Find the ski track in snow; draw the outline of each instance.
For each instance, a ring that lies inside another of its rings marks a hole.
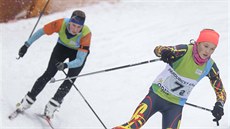
[[[216,62],[220,70],[221,77],[227,93],[229,92],[228,71],[226,60],[229,60],[228,43],[228,11],[227,0],[216,1],[212,2],[204,0],[204,1],[191,0],[186,2],[176,0],[163,2],[146,0],[142,1],[138,0],[133,1],[127,0],[122,0],[122,2],[114,5],[102,2],[96,5],[79,8],[85,11],[87,15],[86,23],[90,28],[93,34],[91,46],[91,53],[81,74],[144,61],[156,58],[152,50],[158,45],[174,45],[183,43],[188,44],[190,39],[196,39],[201,29],[206,28],[212,28],[216,30],[221,34],[219,45],[212,57]],[[0,24],[1,28],[2,54],[2,65],[1,109],[0,127],[4,129],[43,129],[47,128],[46,123],[42,123],[38,121],[33,113],[42,113],[44,109],[45,105],[54,94],[61,83],[47,84],[46,88],[39,95],[35,104],[26,113],[11,121],[7,119],[8,115],[14,110],[16,102],[17,104],[31,88],[35,81],[46,69],[50,55],[57,39],[57,34],[50,36],[44,36],[37,40],[28,50],[25,56],[21,60],[16,60],[17,54],[19,49],[28,37],[38,18],[32,18],[30,19],[17,21],[12,23],[4,23]],[[146,95],[151,84],[157,75],[162,71],[165,65],[162,61],[142,65],[80,78],[74,83],[94,109],[105,125],[109,128],[122,124],[130,119],[132,114],[139,103]],[[82,129],[95,128],[102,129],[103,127],[76,90],[72,88],[62,105],[60,110],[56,114],[53,124],[60,129],[75,128]],[[218,128],[214,122],[211,113],[193,107],[185,106],[182,118],[181,129],[229,129],[229,100],[225,105],[225,113]],[[215,95],[208,79],[206,77],[195,87],[188,100],[188,102],[212,109],[215,102]],[[40,28],[45,24],[56,19],[70,16],[74,8],[63,12],[61,12],[42,17],[36,29]],[[155,113],[142,128],[145,129],[161,129],[161,113]],[[60,71],[55,77],[56,79],[63,78],[63,74]]]

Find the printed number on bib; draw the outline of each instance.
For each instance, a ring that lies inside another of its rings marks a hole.
[[[165,81],[163,81],[162,85],[172,94],[179,97],[183,98],[187,98],[189,95],[194,86],[193,83],[191,83],[187,80],[183,78],[183,80],[181,77],[177,76],[176,77],[172,75],[171,75],[167,77],[166,77]]]
[[[185,92],[185,90],[181,90],[184,86],[177,82],[174,83],[179,86],[172,89],[170,90],[173,92],[178,91],[179,89],[179,92],[180,90],[179,95],[183,96]]]

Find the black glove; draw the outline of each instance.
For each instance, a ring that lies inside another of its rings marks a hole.
[[[166,63],[167,63],[171,64],[174,60],[175,62],[175,53],[169,49],[165,49],[167,50],[162,50],[161,55],[161,60],[162,60]]]
[[[212,120],[218,122],[224,114],[223,107],[223,106],[220,102],[216,102],[214,107],[212,111],[211,111],[213,116],[216,118]]]
[[[20,49],[18,55],[20,56],[18,57],[23,57],[27,51],[28,47],[28,46],[24,44]]]
[[[61,71],[65,69],[66,67],[67,69],[67,64],[66,63],[58,62],[56,65],[57,69]]]

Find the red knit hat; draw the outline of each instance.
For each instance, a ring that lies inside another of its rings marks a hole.
[[[219,35],[215,30],[211,29],[205,29],[201,31],[199,36],[197,40],[197,43],[204,42],[209,42],[215,44],[217,47],[219,39]]]

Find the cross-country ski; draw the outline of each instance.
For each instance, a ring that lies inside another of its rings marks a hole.
[[[17,109],[18,110],[16,110],[9,115],[8,118],[11,120],[15,119],[18,115],[22,114],[24,112],[21,112],[21,111]]]
[[[45,123],[46,122],[48,124],[51,129],[55,129],[51,121],[51,119],[46,116],[42,114],[39,114],[35,113],[35,115],[41,119],[43,119]]]

